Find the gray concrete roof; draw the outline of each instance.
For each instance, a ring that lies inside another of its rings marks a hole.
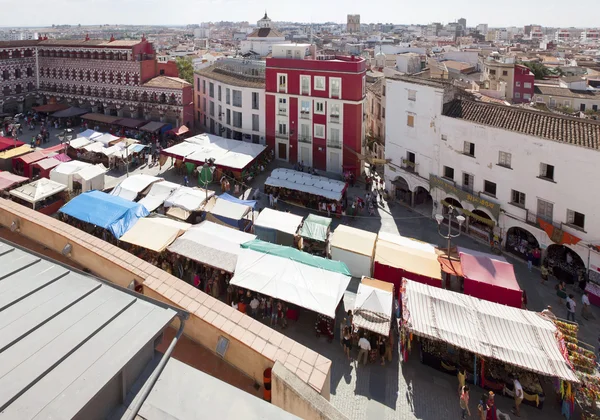
[[[151,420],[182,420],[227,419],[264,420],[299,420],[299,418],[281,409],[212,376],[187,365],[171,357],[167,363],[164,369],[138,414],[138,419]],[[129,414],[129,409],[137,400],[139,391],[160,358],[155,357],[138,379],[130,392],[124,405],[110,416],[110,420],[121,420]]]
[[[4,417],[14,419],[46,418],[65,419],[73,418],[83,408],[144,348],[155,339],[176,315],[175,311],[81,273],[72,270],[60,264],[0,241],[0,411]]]

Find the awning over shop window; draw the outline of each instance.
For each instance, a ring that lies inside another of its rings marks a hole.
[[[574,245],[581,241],[581,239],[556,227],[540,218],[536,218],[538,223],[554,243],[564,245]]]

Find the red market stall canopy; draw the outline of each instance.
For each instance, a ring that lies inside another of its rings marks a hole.
[[[459,253],[462,270],[464,274],[464,294],[493,302],[518,308],[522,308],[522,291],[519,286],[515,275],[513,265],[509,263],[501,257],[468,251],[460,248]]]
[[[436,248],[432,245],[409,238],[381,232],[379,235],[376,245],[373,276],[377,279],[393,283],[398,291],[402,280],[404,278],[437,287],[442,287],[441,269]]]
[[[2,151],[24,145],[25,143],[15,139],[6,137],[0,137],[0,151]]]
[[[567,360],[566,348],[558,339],[557,329],[553,322],[535,312],[506,306],[482,300],[462,294],[437,288],[408,280],[404,280],[401,291],[402,295],[403,319],[400,323],[411,332],[418,336],[447,343],[480,356],[487,357],[533,372],[550,377],[555,377],[575,383],[580,382]]]
[[[0,172],[0,191],[7,190],[16,185],[20,184],[24,182],[29,181],[29,179],[25,177],[19,176],[9,172]]]
[[[36,112],[47,113],[51,113],[63,110],[69,108],[69,105],[65,104],[55,103],[53,104],[49,104],[38,106],[33,108]]]
[[[177,136],[186,134],[187,133],[190,131],[188,127],[184,125],[183,125],[179,127],[180,128],[170,130],[167,132]]]

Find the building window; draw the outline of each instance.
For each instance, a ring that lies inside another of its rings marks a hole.
[[[524,88],[526,89],[530,89],[532,88],[532,84],[529,82],[525,82],[524,84]]]
[[[287,124],[283,122],[279,122],[278,127],[278,134],[282,136],[287,136]]]
[[[385,96],[386,94],[386,86],[384,83],[382,86],[382,96]]]
[[[206,113],[207,112],[206,99],[207,98],[203,98],[202,105],[202,109],[203,113]]]
[[[340,130],[336,128],[330,128],[329,131],[329,137],[327,140],[327,146],[330,147],[337,148],[341,148],[340,135]]]
[[[226,104],[230,105],[230,89],[228,88],[226,88],[225,97],[226,95]]]
[[[473,157],[475,157],[475,144],[470,142],[464,141],[463,152],[466,155]]]
[[[259,110],[259,93],[257,92],[252,92],[252,109],[255,110]]]
[[[222,88],[220,85],[217,87],[218,101],[222,101]]]
[[[202,82],[202,93],[205,94],[206,94],[206,82],[204,79]]]
[[[300,131],[299,140],[305,142],[310,142],[310,126],[306,124],[301,124],[300,127]]]
[[[508,76],[508,71],[504,70],[506,71],[503,71],[502,75],[504,76]]]
[[[416,96],[417,92],[414,90],[409,89],[408,92],[408,100],[411,101],[416,101]]]
[[[523,95],[523,99],[528,100],[528,101],[531,100],[531,94],[526,93],[524,94]]]
[[[259,115],[255,114],[253,114],[252,117],[252,130],[254,131],[258,131],[260,130],[259,123]]]
[[[551,181],[554,181],[554,166],[545,163],[541,163],[540,166],[540,178]]]
[[[525,207],[525,201],[526,195],[523,193],[519,191],[515,190],[511,190],[511,203],[518,206]]]
[[[512,157],[511,153],[504,152],[500,151],[499,154],[498,165],[508,168],[511,168],[511,157]]]
[[[338,104],[330,104],[330,122],[337,123],[341,122],[340,121],[340,105]]]
[[[382,107],[382,118],[385,119],[385,107]]]
[[[218,119],[221,120],[222,118],[223,113],[222,110],[222,106],[220,105],[218,105]]]
[[[210,82],[209,85],[209,97],[214,98],[214,83]]]
[[[568,224],[581,229],[584,229],[585,215],[581,213],[568,209],[567,210],[567,224]]]
[[[414,127],[414,115],[408,114],[407,117],[407,126],[412,127]]]
[[[281,96],[278,100],[278,115],[287,115],[287,98],[282,98]]]
[[[463,178],[462,185],[464,190],[472,192],[474,187],[474,176],[471,174],[464,172],[463,173]]]
[[[232,125],[237,128],[241,128],[242,126],[242,114],[241,112],[233,111],[232,113],[233,121]]]
[[[484,180],[484,192],[495,197],[497,188],[496,183],[486,180]]]
[[[232,90],[232,105],[236,107],[242,107],[242,92],[238,90]]]
[[[300,77],[301,85],[301,95],[310,95],[310,76],[305,75],[301,75]]]
[[[210,116],[214,117],[215,112],[215,108],[213,100],[212,102],[211,100],[209,104],[210,110]]]
[[[231,111],[228,109],[226,109],[226,124],[230,125],[231,123]]]
[[[515,84],[516,87],[521,87],[521,82],[520,81],[516,81]]]
[[[287,75],[285,74],[278,74],[278,91],[281,92],[287,92]]]
[[[522,95],[518,92],[515,92],[515,98],[519,99],[521,96]]]
[[[310,115],[310,111],[311,103],[310,101],[303,101],[305,100],[301,101],[301,116],[302,118],[307,117]]]
[[[325,89],[325,77],[323,76],[315,76],[314,79],[314,88],[315,90],[324,91]]]
[[[496,74],[496,70],[490,69],[489,72],[490,75],[494,75]]]
[[[441,140],[443,141],[447,141],[447,135],[443,134],[441,136]]]
[[[335,98],[341,98],[341,78],[330,78],[330,97]]]
[[[325,114],[325,111],[324,102],[320,101],[315,101],[315,113],[318,114]]]
[[[538,198],[537,209],[537,216],[541,218],[550,222],[552,222],[553,218],[553,203]]]
[[[321,124],[315,124],[314,127],[314,137],[319,138],[325,138],[325,126]]]
[[[443,177],[450,180],[454,180],[454,169],[450,167],[444,166],[443,169],[443,173],[444,173]]]

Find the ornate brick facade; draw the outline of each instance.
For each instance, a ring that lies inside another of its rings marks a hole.
[[[89,107],[92,111],[118,116],[162,121],[177,125],[185,124],[193,129],[193,101],[192,86],[180,79],[160,74],[152,45],[143,38],[138,41],[114,41],[88,40],[83,41],[61,40],[48,40],[0,43],[0,106],[7,112],[23,111],[34,103],[42,104],[55,101],[81,107]],[[27,95],[31,98],[28,102]]]

